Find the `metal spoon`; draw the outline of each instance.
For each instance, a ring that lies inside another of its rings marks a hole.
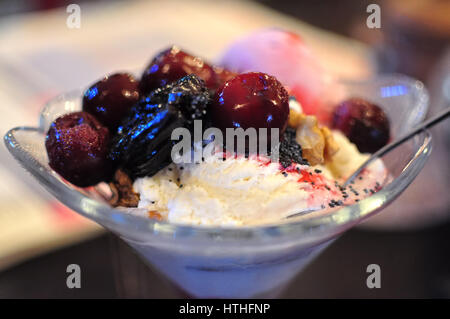
[[[442,111],[435,116],[426,121],[419,125],[411,131],[401,137],[397,139],[393,142],[388,144],[376,152],[367,160],[346,180],[342,186],[345,187],[353,181],[361,172],[367,166],[373,161],[378,158],[384,155],[395,148],[408,140],[424,130],[431,127],[446,118],[450,115],[450,107],[448,107]],[[310,208],[303,211],[292,214],[285,217],[286,219],[302,215],[316,211],[321,209],[319,208]]]

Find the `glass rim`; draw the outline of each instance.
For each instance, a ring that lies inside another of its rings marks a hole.
[[[308,236],[321,236],[325,233],[331,236],[367,218],[392,201],[413,181],[424,165],[426,161],[420,161],[415,165],[411,165],[421,156],[428,157],[431,150],[431,133],[425,130],[420,134],[421,142],[415,150],[415,154],[407,163],[400,174],[379,191],[351,205],[345,206],[322,216],[311,217],[287,222],[249,226],[202,226],[179,224],[172,223],[130,214],[94,199],[80,192],[61,181],[57,174],[37,161],[18,141],[15,136],[18,131],[25,132],[33,132],[43,134],[42,125],[42,115],[47,109],[49,104],[58,100],[63,100],[67,93],[57,96],[47,103],[41,113],[40,122],[40,127],[19,126],[8,131],[4,137],[5,143],[8,149],[19,162],[51,193],[66,205],[82,215],[97,222],[107,228],[130,240],[132,238],[153,237],[180,239],[219,239],[223,242],[241,242],[245,240],[255,240],[263,238],[285,238]],[[394,75],[408,82],[413,82],[424,90],[423,83],[403,75]],[[340,80],[341,83],[363,84],[365,82],[357,81]],[[419,97],[423,100],[416,102],[420,104],[424,103],[423,99],[427,100],[427,95],[425,90]],[[126,236],[130,231],[134,231],[130,238]],[[382,75],[374,78],[376,80],[384,77]]]

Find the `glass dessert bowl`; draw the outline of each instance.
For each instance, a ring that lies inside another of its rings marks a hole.
[[[49,167],[45,143],[45,136],[51,122],[61,115],[81,109],[81,91],[60,96],[48,103],[42,112],[38,127],[20,127],[12,129],[5,135],[6,146],[13,156],[51,193],[60,201],[80,214],[98,223],[121,238],[138,252],[144,261],[152,265],[190,295],[197,297],[235,297],[240,298],[273,296],[284,286],[318,254],[343,232],[381,210],[398,196],[413,181],[424,165],[431,151],[431,137],[427,130],[381,159],[392,177],[375,193],[351,205],[343,207],[326,214],[308,214],[275,223],[257,226],[227,227],[181,225],[139,216],[124,212],[124,208],[113,208],[103,200],[103,186],[79,188],[65,181]],[[426,113],[428,100],[426,90],[420,82],[400,75],[378,77],[365,83],[337,82],[342,97],[360,96],[380,105],[390,118],[391,126],[391,136],[399,136],[421,121]]]

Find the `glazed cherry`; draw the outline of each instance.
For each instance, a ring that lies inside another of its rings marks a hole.
[[[390,136],[390,126],[388,118],[385,112],[378,106],[363,99],[357,98],[352,98],[339,104],[333,112],[332,127],[340,130],[357,146],[360,152],[367,153],[373,153],[388,143]]]
[[[113,131],[117,127],[133,105],[139,100],[139,96],[138,81],[131,75],[127,73],[117,73],[105,77],[86,90],[83,97],[83,110],[92,114],[103,124]]]
[[[209,89],[213,89],[217,88],[217,83],[215,73],[212,67],[199,58],[182,51],[175,46],[162,52],[156,56],[145,70],[140,81],[140,90],[141,94],[146,95],[157,88],[162,87],[183,77],[190,74],[194,74],[201,78]]]
[[[107,159],[109,139],[110,139],[109,130],[104,126],[90,114],[86,112],[75,112],[63,116],[56,119],[51,125],[47,133],[45,145],[47,150],[50,167],[71,183],[77,186],[82,187],[90,186],[109,179],[113,171],[111,162]]]
[[[275,77],[262,73],[251,72],[238,75],[225,83],[217,92],[211,107],[212,124],[225,132],[226,128],[234,128],[239,127],[246,129],[252,127],[257,128],[267,128],[269,134],[271,128],[278,128],[280,137],[282,136],[287,126],[288,114],[289,114],[288,93],[282,85]]]

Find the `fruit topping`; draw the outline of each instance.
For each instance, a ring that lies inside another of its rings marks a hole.
[[[182,113],[188,125],[192,125],[194,120],[199,119],[203,119],[207,112],[207,107],[211,100],[209,92],[205,86],[204,82],[200,78],[195,75],[188,75],[179,80],[164,87],[154,90],[144,101],[148,100],[153,103],[173,105],[177,107]]]
[[[359,151],[363,153],[367,152],[371,153],[375,152],[389,142],[390,134],[390,126],[388,118],[384,111],[378,106],[365,100],[358,98],[351,98],[338,105],[334,111],[332,124],[333,128],[339,129],[358,147]]]
[[[225,83],[216,93],[211,109],[212,125],[219,128],[225,133],[227,128],[241,128],[246,129],[252,127],[257,129],[262,128],[267,128],[270,135],[270,128],[278,128],[280,137],[282,136],[287,126],[289,111],[288,94],[280,82],[268,74],[252,72],[238,75]]]
[[[102,123],[111,130],[115,130],[115,129],[130,109],[139,99],[138,81],[131,75],[127,73],[116,73],[105,77],[86,90],[83,97],[83,110],[92,114]]]
[[[45,144],[49,159],[49,165],[63,177],[73,184],[77,186],[83,187],[95,185],[101,181],[109,179],[113,170],[112,162],[107,159],[108,151],[108,144],[110,139],[109,130],[104,126],[90,114],[85,112],[75,112],[58,118],[52,123],[47,133]]]
[[[139,176],[152,175],[170,163],[170,157],[171,147],[170,138],[173,129],[184,126],[185,120],[180,110],[173,106],[164,104],[155,104],[151,101],[142,100],[139,104],[141,108],[145,103],[148,108],[147,113],[136,112],[133,117],[129,118],[130,122],[126,123],[123,127],[119,127],[118,132],[112,141],[111,158],[129,174],[133,178]]]
[[[113,138],[110,156],[131,178],[153,175],[161,169],[171,163],[171,150],[174,143],[171,139],[171,134],[174,129],[180,127],[190,127],[194,119],[202,119],[206,113],[206,108],[210,101],[209,93],[202,80],[194,75],[189,75],[175,82],[154,91],[145,98],[141,99],[132,109],[130,113],[118,128],[117,133]]]
[[[183,77],[190,74],[194,74],[201,78],[209,89],[213,89],[217,88],[216,75],[212,67],[199,58],[191,55],[174,46],[162,52],[156,56],[145,70],[141,78],[140,85],[140,90],[143,95],[147,95],[152,91],[158,88],[162,87]]]
[[[320,64],[316,54],[308,48],[307,41],[302,41],[302,38],[292,32],[287,32],[281,29],[275,28],[271,28],[254,32],[234,42],[225,52],[221,61],[221,65],[238,72],[258,71],[273,75],[283,84],[290,94],[295,96],[306,114],[315,114],[321,122],[323,118],[331,112],[323,112],[322,102],[322,98],[329,89],[325,80],[327,75],[324,69]]]

